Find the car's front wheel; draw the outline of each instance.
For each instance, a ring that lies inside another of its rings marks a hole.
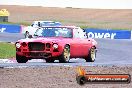
[[[16,54],[16,59],[18,63],[26,63],[28,60],[26,57],[22,56]]]
[[[87,63],[88,62],[94,62],[96,57],[96,51],[95,47],[92,47],[89,51],[88,57],[85,59]]]
[[[62,54],[59,58],[59,62],[61,63],[65,63],[69,62],[70,58],[70,46],[69,45],[65,45],[64,49],[63,50]]]

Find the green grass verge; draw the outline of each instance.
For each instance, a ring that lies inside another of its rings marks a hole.
[[[29,26],[30,24],[31,23],[22,22],[18,23],[8,22],[0,22],[0,24],[11,24],[22,25]]]
[[[0,22],[0,24],[10,24],[23,25],[27,26],[31,25],[31,23],[25,22],[16,23],[10,22]],[[103,28],[98,26],[84,25],[75,25],[84,29],[87,28],[94,28],[105,29],[107,28]],[[63,22],[61,23],[66,22],[70,22],[68,23],[72,22],[80,24],[84,24],[83,23],[85,24],[87,22],[79,22],[69,21],[65,21],[61,20],[58,22]],[[109,28],[107,29],[118,30],[132,30],[132,29],[124,28]],[[110,22],[104,22],[102,23],[97,23],[100,24],[106,24]],[[53,20],[56,21],[58,20]]]
[[[104,28],[93,26],[81,25],[77,25],[83,29],[88,28],[93,28],[102,29],[106,29],[106,28]],[[116,30],[130,30],[132,29],[122,28],[108,28],[107,29]]]
[[[8,43],[0,42],[0,59],[3,59],[15,57],[16,50],[15,49],[15,45],[13,44]]]

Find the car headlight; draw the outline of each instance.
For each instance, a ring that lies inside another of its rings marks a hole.
[[[58,44],[53,44],[53,48],[56,49],[58,48]]]
[[[20,48],[21,44],[20,43],[16,43],[16,48]]]

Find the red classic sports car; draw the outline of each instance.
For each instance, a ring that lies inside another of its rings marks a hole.
[[[16,49],[16,59],[18,63],[25,63],[29,60],[34,59],[45,59],[47,63],[48,62],[54,62],[55,60],[59,60],[59,62],[66,63],[64,62],[69,62],[70,58],[83,58],[87,61],[85,62],[93,62],[95,61],[96,53],[96,48],[97,42],[93,39],[91,39],[87,38],[86,34],[83,29],[79,28],[81,27],[69,26],[62,26],[54,27],[56,26],[52,26],[48,27],[43,27],[37,30],[36,31],[33,38],[28,38],[19,40],[15,43]]]

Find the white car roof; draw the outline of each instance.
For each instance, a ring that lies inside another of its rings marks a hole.
[[[57,22],[55,21],[32,21],[36,23],[37,22]],[[59,21],[59,23],[60,23],[60,22]]]
[[[82,29],[82,28],[75,26],[44,26],[39,28],[42,29],[40,28],[52,27],[50,28],[57,27],[62,28],[66,27],[67,28],[78,29]]]

